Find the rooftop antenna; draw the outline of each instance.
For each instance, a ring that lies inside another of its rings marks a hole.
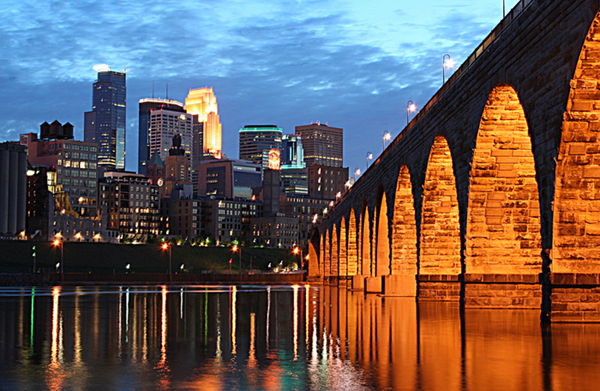
[[[155,92],[154,84],[154,80],[152,83],[152,96],[153,100],[155,96],[154,92]]]
[[[166,99],[168,99],[168,83],[166,83]]]

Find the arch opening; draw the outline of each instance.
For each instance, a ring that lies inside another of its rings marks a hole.
[[[363,275],[372,275],[371,268],[371,260],[370,221],[368,208],[365,204],[363,211],[363,217],[361,223],[361,233],[362,237],[361,244],[361,251],[360,274]]]
[[[399,172],[395,196],[392,229],[392,245],[391,274],[402,274],[415,275],[417,272],[417,240],[416,221],[411,179],[408,167],[404,165]]]
[[[348,276],[358,275],[358,245],[357,228],[357,224],[354,210],[355,209],[351,208],[349,221],[348,224],[348,252],[347,256],[348,260]]]
[[[555,187],[555,197],[553,205],[552,272],[587,273],[600,273],[600,206],[600,138],[598,134],[600,130],[600,76],[600,63],[597,59],[600,55],[600,12],[595,18],[585,40],[572,81],[562,126],[561,139],[557,161]]]
[[[337,230],[337,226],[333,225],[331,236],[331,276],[339,276],[339,240]]]
[[[419,256],[420,260],[419,274],[448,274],[455,275],[461,273],[460,234],[459,214],[456,185],[450,148],[445,138],[437,135],[434,140],[429,157],[423,189],[423,196]]]
[[[524,111],[516,91],[509,85],[500,85],[493,89],[488,98],[480,123],[470,173],[465,260],[466,272],[471,273],[536,274],[541,272],[541,231],[539,197],[532,146]]]
[[[347,252],[347,236],[346,219],[342,217],[340,228],[339,253],[339,276],[346,276],[348,267]]]
[[[381,197],[379,197],[379,202],[377,210],[377,227],[376,256],[374,268],[373,268],[375,276],[388,275],[390,274],[390,253],[389,232],[387,210],[387,200],[386,195],[382,188],[380,188]]]

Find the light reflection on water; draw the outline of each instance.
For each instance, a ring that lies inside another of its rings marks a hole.
[[[296,285],[265,287],[103,287],[0,289],[0,389],[91,389],[106,390],[137,389],[207,389],[216,390],[255,389],[276,390],[307,389],[482,390],[529,389],[552,390],[595,389],[600,382],[600,324],[559,324],[541,327],[537,311],[517,310],[461,310],[456,303],[428,302],[417,303],[414,299],[365,295],[331,287]]]

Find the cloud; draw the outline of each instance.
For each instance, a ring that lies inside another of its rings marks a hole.
[[[348,166],[364,168],[364,155],[368,149],[377,155],[381,150],[383,130],[388,130],[396,136],[406,123],[406,103],[410,98],[421,108],[441,84],[441,55],[451,53],[460,63],[493,26],[456,8],[444,9],[445,17],[429,28],[426,20],[414,18],[409,11],[390,3],[391,10],[380,27],[361,19],[362,5],[352,13],[341,0],[305,1],[285,0],[265,6],[251,1],[166,1],[153,3],[107,0],[101,2],[83,1],[29,2],[0,5],[0,37],[4,49],[0,53],[0,119],[0,138],[16,140],[19,133],[37,131],[41,122],[57,120],[75,124],[76,137],[83,137],[83,112],[91,110],[92,85],[96,76],[91,66],[100,63],[110,64],[115,69],[130,68],[127,78],[128,93],[127,168],[137,168],[137,101],[151,95],[153,82],[156,97],[165,97],[168,82],[170,98],[183,101],[190,88],[213,86],[218,100],[223,128],[224,151],[234,158],[238,155],[237,131],[247,123],[273,123],[283,127],[286,133],[293,133],[295,126],[319,120],[345,129],[345,158]],[[416,40],[405,39],[399,32],[411,27],[428,30],[427,37]],[[368,18],[380,18],[382,10]]]

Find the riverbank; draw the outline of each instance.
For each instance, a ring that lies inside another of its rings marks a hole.
[[[145,244],[133,245],[85,242],[65,242],[62,254],[64,273],[100,273],[111,274],[154,273],[169,273],[169,254],[157,244]],[[31,248],[35,245],[35,269],[45,275],[57,271],[56,264],[61,262],[61,249],[49,242],[21,241],[1,240],[0,245],[0,273],[27,273],[33,270],[34,259]],[[220,273],[227,271],[231,267],[232,273],[238,274],[240,262],[239,252],[233,253],[229,247],[194,247],[186,245],[184,246],[173,246],[171,252],[171,262],[172,272],[194,273],[198,274],[215,272]],[[247,272],[252,263],[252,269],[266,271],[270,263],[273,266],[281,262],[285,265],[298,260],[289,250],[242,247],[241,255],[241,269],[243,274]]]

